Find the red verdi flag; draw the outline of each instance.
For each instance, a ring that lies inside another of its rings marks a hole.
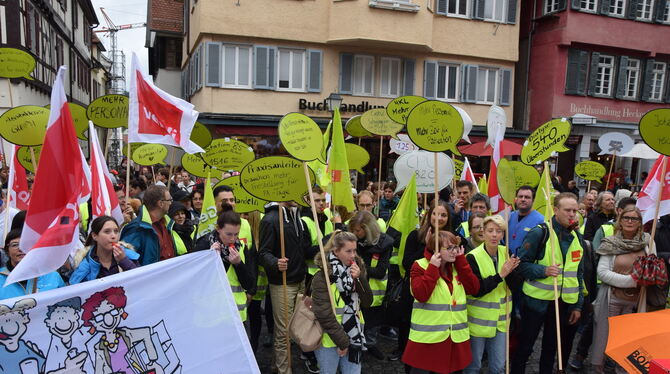
[[[18,152],[19,146],[13,144],[12,148],[10,165],[11,165],[9,180],[10,180],[9,185],[10,201],[9,206],[20,210],[27,210],[29,205],[30,197],[30,192],[28,186],[26,171],[24,167],[20,163],[18,159]]]
[[[191,133],[198,117],[198,112],[194,110],[194,106],[183,100],[170,95],[154,85],[151,78],[141,68],[137,57],[134,52],[132,56],[128,126],[129,130],[129,142],[157,143],[181,147],[184,151],[191,154],[205,152],[202,148],[190,140]]]
[[[93,219],[105,215],[113,216],[119,225],[123,225],[123,215],[111,179],[97,135],[93,123],[89,121],[90,160],[91,176],[91,201],[92,215]]]
[[[27,254],[8,276],[6,284],[37,277],[56,270],[65,262],[69,254],[80,246],[78,227],[80,219],[78,205],[88,200],[90,189],[86,171],[86,163],[79,147],[71,114],[67,102],[63,84],[63,78],[66,69],[63,65],[59,70],[52,89],[50,115],[33,188],[30,205],[27,212],[19,247]]]
[[[490,164],[488,192],[491,204],[491,211],[495,213],[502,211],[504,208],[504,201],[501,196],[497,182],[497,166],[503,154],[503,142],[505,129],[503,125],[498,125],[498,126],[493,144],[493,151]]]
[[[476,192],[480,192],[477,183],[476,179],[470,165],[467,157],[465,157],[464,166],[461,175],[461,180],[463,180],[468,181],[472,183]]]
[[[640,192],[636,206],[642,211],[643,217],[643,223],[653,220],[655,216],[660,217],[670,213],[670,168],[666,165],[666,174],[661,178],[662,163],[664,159],[670,158],[661,154],[654,164]],[[656,211],[656,204],[659,192],[662,187],[659,209],[658,214]],[[663,185],[660,181],[664,181]]]

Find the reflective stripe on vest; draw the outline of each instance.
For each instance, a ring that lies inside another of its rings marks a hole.
[[[230,264],[226,273],[227,275],[238,311],[239,311],[242,322],[246,321],[247,317],[247,297],[245,291],[239,282],[238,278],[235,271],[233,264]],[[242,242],[242,246],[239,250],[239,252],[242,263],[245,263],[245,246]]]
[[[301,217],[310,234],[311,242],[312,246],[318,245],[318,235],[316,225],[311,217]],[[309,274],[313,276],[318,270],[313,258],[311,259],[306,259],[307,269]],[[325,221],[324,227],[324,231],[326,231],[321,234],[324,236],[331,234],[334,229],[333,224],[329,219]]]
[[[335,307],[336,314],[335,316],[338,323],[342,324],[344,309],[345,305],[343,299],[342,299],[335,283],[331,283],[330,288],[330,292],[332,293],[336,308]],[[322,346],[325,348],[329,348],[336,347],[335,343],[333,342],[328,333],[324,332],[322,338]],[[361,325],[361,330],[365,331],[364,330],[364,319],[362,314],[358,310],[358,315],[360,319]]]
[[[470,334],[477,337],[490,338],[495,336],[497,331],[506,332],[506,312],[512,311],[511,295],[507,299],[505,281],[502,281],[490,292],[478,298],[467,296],[467,305]],[[498,246],[497,250],[498,262],[496,270],[493,260],[482,244],[470,252],[467,256],[473,256],[477,263],[482,279],[499,274],[506,258],[506,246]],[[505,303],[509,301],[509,306]]]
[[[554,263],[558,264],[561,269],[561,273],[556,277],[557,283],[557,289],[560,294],[563,301],[569,304],[574,304],[578,301],[579,293],[578,268],[583,255],[583,251],[576,233],[572,233],[573,239],[568,249],[567,254],[568,259],[564,260],[562,252],[560,248],[556,233],[552,230],[545,246],[545,250],[543,258],[536,263],[547,267]],[[554,300],[554,289],[552,276],[533,280],[526,280],[523,285],[523,290],[524,294],[537,299],[544,300]],[[550,240],[554,240],[556,261],[551,261],[550,257],[551,251],[551,245]]]
[[[372,307],[378,306],[382,305],[387,286],[388,280],[388,270],[385,274],[383,279],[369,278],[369,284],[372,291],[373,299],[371,306]],[[377,267],[378,260],[373,257],[371,261],[371,268]]]
[[[468,316],[466,304],[467,300],[464,287],[458,280],[458,275],[454,267],[453,272],[453,295],[444,279],[440,277],[428,301],[424,303],[414,301],[411,317],[409,340],[419,343],[427,343],[431,344],[443,342],[450,337],[456,343],[464,342],[469,339]],[[424,258],[415,262],[425,270],[430,263]]]

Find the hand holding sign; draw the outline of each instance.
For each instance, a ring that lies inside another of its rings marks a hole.
[[[302,162],[289,157],[277,156],[271,156],[254,160],[245,166],[242,170],[240,176],[242,187],[252,195],[262,200],[281,202],[294,201],[299,204],[304,206],[308,206],[302,197],[307,193],[308,189],[304,173]],[[314,181],[314,173],[309,169],[310,177],[310,181]]]
[[[563,152],[569,149],[563,145],[567,140],[571,130],[571,125],[569,121],[564,118],[560,119],[555,119],[544,124],[535,130],[528,138],[524,144],[521,154],[521,161],[528,165],[533,165],[549,158],[554,151]]]
[[[670,108],[662,108],[649,111],[642,117],[639,123],[639,132],[644,141],[654,150],[665,155],[670,155]]]
[[[426,101],[428,100],[424,98],[419,96],[403,96],[392,100],[386,107],[386,112],[389,118],[398,123],[405,125],[410,112],[415,106],[422,102]]]
[[[163,163],[168,153],[166,146],[159,144],[144,144],[136,149],[132,154],[132,159],[136,164],[146,166],[151,166],[159,163]]]
[[[0,48],[0,77],[7,78],[18,78],[22,77],[32,81],[33,79],[30,75],[34,69],[36,63],[34,57],[25,51],[13,48]]]
[[[577,164],[574,169],[576,174],[583,179],[591,181],[600,181],[604,176],[606,172],[605,167],[601,164],[597,162],[593,161],[584,161]]]
[[[422,193],[433,193],[435,190],[435,170],[434,153],[419,150],[406,153],[400,156],[393,165],[394,174],[398,182],[396,192],[405,188],[409,182],[412,174],[416,174],[417,192]],[[449,185],[454,175],[454,165],[452,159],[442,152],[437,152],[438,166],[438,184],[437,189],[440,190]]]
[[[317,124],[309,117],[300,113],[288,113],[280,120],[278,131],[280,139],[284,147],[290,155],[299,160],[304,161],[312,161],[322,156],[323,140],[323,135]],[[325,159],[320,161],[325,163]]]
[[[238,213],[246,213],[254,211],[263,212],[266,201],[253,196],[242,187],[239,175],[229,177],[221,181],[214,186],[214,190],[217,186],[226,185],[233,188],[235,197],[235,205],[234,210]]]
[[[392,120],[387,114],[385,108],[378,108],[369,110],[362,115],[361,120],[361,124],[363,128],[373,134],[380,135],[388,135],[397,139],[397,134],[404,126]]]

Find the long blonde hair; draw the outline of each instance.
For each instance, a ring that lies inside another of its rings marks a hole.
[[[365,240],[367,244],[374,245],[378,242],[381,235],[381,231],[379,225],[376,220],[373,214],[367,211],[358,211],[349,222],[350,229],[353,227],[361,227],[366,233],[366,240]]]

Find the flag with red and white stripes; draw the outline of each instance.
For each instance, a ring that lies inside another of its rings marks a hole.
[[[113,216],[119,225],[123,225],[123,215],[119,203],[118,198],[115,192],[111,178],[93,123],[89,121],[90,160],[91,176],[91,214],[93,219],[105,215]]]
[[[467,157],[465,157],[464,166],[461,175],[461,180],[463,180],[468,181],[472,183],[476,191],[476,192],[480,192],[477,183],[476,179],[470,165]]]
[[[640,191],[636,205],[641,211],[643,215],[643,223],[653,220],[656,216],[660,217],[670,213],[670,178],[668,178],[668,169],[670,165],[667,165],[669,160],[669,156],[660,155],[654,164],[649,174]],[[661,176],[663,160],[666,160],[666,172],[664,176]],[[658,199],[659,193],[661,191],[661,196],[659,208],[659,213],[656,212],[656,203]]]
[[[21,210],[28,210],[30,199],[30,192],[27,179],[26,171],[19,161],[18,156],[18,151],[20,147],[16,145],[13,145],[10,157],[10,171],[8,188],[10,195],[9,206]]]
[[[497,166],[499,162],[504,156],[503,147],[504,134],[505,130],[504,126],[500,125],[497,129],[493,144],[493,151],[491,159],[488,183],[488,190],[491,206],[491,210],[493,213],[497,213],[503,210],[505,206],[504,200],[500,194],[499,188],[497,182]]]

